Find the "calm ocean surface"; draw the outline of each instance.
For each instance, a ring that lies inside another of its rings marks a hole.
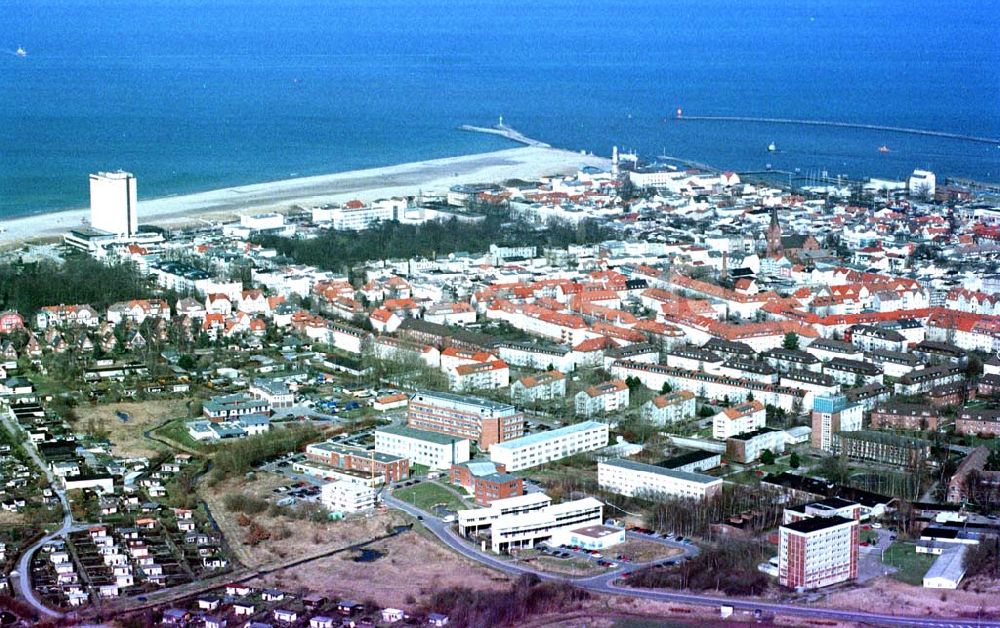
[[[902,177],[918,166],[948,175],[1000,182],[1000,146],[852,129],[669,120],[678,106],[688,115],[737,115],[820,119],[908,127],[1000,138],[1000,2],[963,2],[824,0],[570,2],[513,0],[404,2],[256,0],[226,1],[4,0],[0,5],[0,217],[87,205],[89,171],[123,168],[137,173],[141,198],[513,147],[504,139],[456,131],[460,123],[493,124],[499,115],[522,132],[557,146],[609,155],[613,143],[651,157],[663,153],[742,171],[773,167],[836,174]],[[19,45],[29,52],[25,59],[13,54]],[[772,140],[781,152],[766,153]]]

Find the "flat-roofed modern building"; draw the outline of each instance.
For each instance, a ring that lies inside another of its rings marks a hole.
[[[626,529],[604,525],[591,525],[578,528],[564,528],[554,532],[550,544],[557,546],[565,545],[578,547],[588,550],[604,550],[625,542]]]
[[[786,434],[779,430],[765,427],[754,431],[731,436],[726,441],[726,456],[731,461],[742,463],[748,463],[758,459],[764,450],[769,450],[776,455],[782,454],[785,448]]]
[[[540,465],[580,453],[591,451],[607,446],[609,439],[609,428],[607,424],[593,421],[579,423],[548,431],[540,432],[494,445],[490,450],[490,458],[495,463],[504,465],[507,471],[515,471]]]
[[[864,408],[861,404],[849,404],[848,398],[844,395],[838,395],[818,396],[813,400],[811,446],[829,452],[834,450],[834,438],[838,433],[861,430]]]
[[[671,457],[657,464],[657,466],[677,471],[684,471],[694,473],[709,470],[721,466],[721,453],[697,450],[689,450]]]
[[[501,516],[527,513],[543,509],[551,505],[552,501],[548,496],[542,493],[528,493],[523,495],[504,499],[494,500],[488,508],[467,509],[458,511],[458,531],[464,536],[489,528]]]
[[[392,426],[375,430],[375,451],[408,458],[412,464],[419,464],[435,469],[449,469],[454,465],[470,460],[470,441],[466,438],[462,438],[424,430],[420,430],[405,426]]]
[[[480,450],[488,450],[493,444],[520,438],[524,432],[524,416],[513,405],[470,396],[463,396],[440,392],[420,391],[411,396],[407,411],[407,425],[412,428],[446,434],[476,441]]]
[[[490,549],[497,554],[506,553],[513,549],[533,548],[539,543],[552,539],[553,535],[564,531],[593,526],[603,525],[603,503],[594,498],[588,497],[581,499],[548,506],[538,510],[517,514],[502,515],[492,522],[490,529]]]
[[[862,508],[859,503],[837,497],[830,497],[822,500],[807,503],[801,506],[789,508],[785,508],[783,515],[783,523],[787,524],[814,517],[820,517],[825,518],[837,516],[853,520],[861,520]]]
[[[701,500],[710,498],[721,492],[723,479],[702,474],[673,470],[654,465],[619,459],[598,463],[598,483],[602,489],[628,496],[667,496]]]
[[[115,172],[100,172],[89,175],[91,208],[91,228],[113,234],[130,237],[138,232],[136,178],[130,173],[122,171]]]
[[[325,484],[321,489],[320,502],[329,510],[344,513],[350,513],[373,509],[376,502],[376,491],[372,487],[358,483],[341,480]]]
[[[859,521],[835,515],[829,517],[815,516],[783,525],[779,529],[779,584],[792,588],[814,589],[857,578],[859,543]]]
[[[326,441],[307,445],[305,452],[307,460],[293,463],[293,468],[301,473],[331,479],[345,479],[363,482],[367,480],[390,483],[409,477],[409,458],[353,447],[341,445]]]

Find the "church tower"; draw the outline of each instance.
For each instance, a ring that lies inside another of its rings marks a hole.
[[[767,256],[772,257],[783,254],[783,248],[781,242],[782,232],[778,217],[776,208],[772,208],[770,225],[767,232]]]

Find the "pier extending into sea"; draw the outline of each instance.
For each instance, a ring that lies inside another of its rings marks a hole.
[[[490,134],[500,136],[529,146],[541,148],[551,148],[551,145],[526,136],[513,128],[501,122],[493,127],[484,127],[465,124],[460,126],[459,129],[464,131]]]
[[[808,126],[819,126],[860,129],[945,138],[966,141],[1000,145],[1000,139],[913,128],[857,123],[821,120],[778,118],[743,116],[698,116],[678,115],[674,120],[681,121],[704,121],[799,125]]]

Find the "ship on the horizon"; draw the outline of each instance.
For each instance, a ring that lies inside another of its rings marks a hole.
[[[16,50],[16,55],[23,58],[27,56],[27,54],[26,50],[22,47],[18,47],[17,52]]]
[[[776,152],[777,150],[776,144],[772,141],[768,146],[767,148],[768,152]]]
[[[878,151],[881,153],[887,153],[891,152],[887,145],[883,145],[879,147]]]

